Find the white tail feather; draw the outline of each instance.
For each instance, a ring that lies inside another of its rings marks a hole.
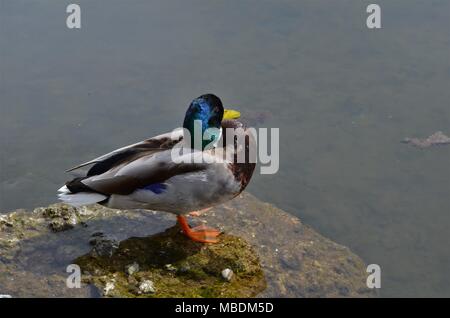
[[[59,190],[58,188],[57,192],[62,193],[70,193],[70,191],[65,184],[64,186],[62,186]]]
[[[107,199],[107,196],[101,194],[95,193],[81,192],[73,194],[70,194],[70,192],[65,192],[58,194],[58,198],[65,203],[66,203],[73,206],[78,207],[85,205],[93,204],[104,200]]]

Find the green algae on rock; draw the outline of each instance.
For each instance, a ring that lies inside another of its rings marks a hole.
[[[99,257],[90,253],[78,258],[74,262],[79,265],[84,275],[86,283],[94,284],[102,291],[105,296],[120,297],[252,297],[265,290],[265,279],[257,256],[251,246],[240,238],[224,234],[220,236],[220,244],[207,244],[197,243],[187,239],[180,233],[179,227],[175,226],[161,233],[147,237],[133,237],[121,242],[117,251],[110,257]],[[231,281],[224,280],[221,273],[225,268],[231,268],[235,274]],[[141,285],[145,282],[153,284],[152,292],[144,293]],[[134,270],[130,276],[129,265],[134,262],[140,270]]]

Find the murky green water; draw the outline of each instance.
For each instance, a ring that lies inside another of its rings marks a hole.
[[[45,205],[55,201],[55,190],[67,179],[64,169],[113,149],[178,127],[191,99],[205,92],[214,92],[230,105],[252,118],[263,112],[265,120],[260,126],[279,127],[282,140],[280,172],[275,175],[256,175],[248,189],[254,194],[295,214],[330,238],[349,247],[367,261],[382,266],[382,296],[450,296],[450,253],[448,246],[450,239],[450,146],[419,150],[398,142],[406,136],[426,137],[439,129],[450,136],[450,1],[381,1],[383,29],[374,31],[366,28],[365,1],[195,1],[76,1],[82,6],[82,30],[68,30],[65,25],[67,2],[44,1],[0,0],[0,211]]]

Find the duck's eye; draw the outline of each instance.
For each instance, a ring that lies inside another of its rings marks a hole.
[[[218,125],[218,121],[217,118],[213,118],[215,117],[211,118],[208,120],[208,125],[211,126],[216,126]]]

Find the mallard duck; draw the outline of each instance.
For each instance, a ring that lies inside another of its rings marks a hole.
[[[66,172],[92,165],[85,175],[67,182],[58,191],[59,199],[74,206],[79,206],[97,203],[110,208],[123,209],[147,209],[174,213],[185,235],[195,241],[207,243],[217,243],[220,231],[202,226],[191,228],[186,220],[186,214],[206,209],[232,199],[241,193],[249,183],[255,167],[255,160],[249,159],[249,145],[255,145],[254,135],[237,120],[240,116],[239,112],[231,110],[224,110],[221,100],[213,94],[207,94],[194,99],[187,109],[182,128],[118,149],[70,169]],[[201,155],[206,159],[216,159],[219,155],[223,159],[223,150],[227,151],[233,146],[233,155],[225,160],[207,160],[180,163],[172,158],[174,149],[181,149],[191,155]],[[236,145],[237,137],[226,141],[226,135],[222,131],[227,128],[237,128],[247,141],[244,148]],[[196,145],[194,138],[195,123],[201,122],[203,141],[200,145]],[[236,156],[243,151],[246,156],[245,163],[239,163]]]

